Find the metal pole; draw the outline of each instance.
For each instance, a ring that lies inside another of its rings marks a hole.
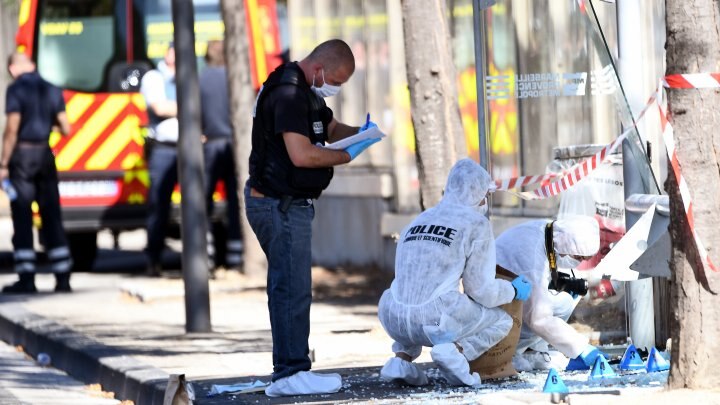
[[[479,163],[484,168],[492,175],[489,158],[490,157],[487,144],[488,132],[486,121],[487,111],[486,90],[486,56],[485,41],[487,37],[484,15],[485,10],[495,4],[496,0],[473,0],[473,17],[476,81],[478,124],[479,148]],[[490,218],[492,211],[492,195],[490,195],[487,202],[488,209],[485,215]]]
[[[186,332],[211,332],[209,297],[209,285],[207,247],[207,222],[204,186],[204,164],[201,140],[199,90],[195,49],[194,20],[193,0],[172,0],[172,8],[176,57],[176,76],[179,130],[178,153],[178,172],[182,194],[181,204],[182,267],[185,291]]]
[[[489,157],[487,144],[486,105],[485,80],[486,75],[485,50],[486,28],[484,18],[485,9],[493,5],[495,1],[481,0],[473,0],[474,37],[475,60],[478,121],[479,145],[479,164],[490,173],[489,162]]]
[[[617,4],[618,38],[620,77],[626,92],[630,96],[629,100],[632,111],[638,111],[644,104],[641,94],[645,94],[644,84],[638,66],[643,66],[643,54],[640,42],[642,37],[641,24],[640,5],[632,0],[619,0]],[[655,333],[653,287],[652,277],[635,281],[626,282],[626,307],[628,319],[630,337],[636,346],[649,348],[655,344]],[[647,192],[637,168],[638,163],[633,161],[633,156],[630,143],[626,139],[623,143],[623,166],[624,190],[626,198],[633,194],[641,194]],[[628,230],[635,224],[640,215],[626,211],[625,223]]]

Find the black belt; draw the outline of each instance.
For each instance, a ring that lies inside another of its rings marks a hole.
[[[48,141],[28,141],[18,140],[16,146],[23,147],[49,147]]]
[[[159,145],[171,147],[175,147],[177,146],[177,142],[167,141],[160,141],[156,139],[151,137],[147,137],[145,142],[149,142],[153,145]]]
[[[312,199],[306,198],[296,197],[288,195],[284,195],[276,197],[262,192],[251,186],[250,191],[251,196],[258,198],[271,198],[280,200],[279,208],[281,212],[286,213],[293,201],[300,200],[306,201]]]

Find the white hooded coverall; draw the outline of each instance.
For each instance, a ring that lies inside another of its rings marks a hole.
[[[391,286],[381,297],[378,310],[381,323],[391,338],[395,340],[392,351],[405,353],[414,359],[420,355],[422,347],[453,342],[459,344],[466,359],[474,360],[506,336],[512,325],[512,318],[498,306],[512,301],[515,293],[510,282],[495,278],[496,268],[494,238],[490,223],[484,215],[486,205],[481,207],[492,181],[486,171],[471,159],[463,159],[456,164],[450,172],[442,200],[437,205],[420,214],[401,234],[396,251],[395,278]],[[459,290],[461,279],[464,293]]]
[[[568,293],[548,289],[551,275],[545,244],[545,228],[548,220],[537,220],[520,224],[505,231],[496,239],[497,264],[519,275],[524,275],[532,284],[531,297],[523,304],[523,325],[516,353],[520,354],[528,348],[547,352],[547,345],[543,339],[569,358],[576,358],[588,345],[588,338],[566,323],[577,303]],[[595,218],[583,216],[570,216],[553,222],[553,238],[556,255],[569,255],[592,256],[599,250],[599,227]],[[545,345],[545,349],[539,349],[537,344]]]

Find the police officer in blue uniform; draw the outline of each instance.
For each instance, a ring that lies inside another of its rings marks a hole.
[[[48,143],[51,128],[56,124],[63,135],[68,135],[70,131],[61,90],[42,79],[35,69],[35,65],[29,57],[21,53],[14,53],[8,59],[8,69],[15,82],[8,87],[6,95],[6,112],[7,120],[3,140],[2,155],[0,159],[0,181],[10,180],[5,190],[11,198],[11,207],[14,230],[13,241],[15,270],[19,276],[19,281],[2,289],[3,293],[35,293],[36,254],[33,247],[32,216],[31,203],[37,200],[42,222],[42,229],[47,256],[50,261],[50,268],[56,278],[55,292],[70,292],[70,273],[72,262],[65,233],[62,224],[58,187],[58,178],[54,157]]]
[[[313,202],[329,184],[333,174],[333,166],[348,163],[378,139],[371,139],[356,143],[344,150],[332,150],[321,147],[327,142],[334,142],[354,134],[361,128],[349,126],[337,121],[322,98],[335,95],[354,72],[355,65],[352,51],[345,42],[335,39],[319,44],[303,61],[284,64],[269,75],[257,98],[252,131],[252,149],[250,157],[250,176],[245,189],[246,212],[248,220],[268,260],[267,291],[272,333],[274,371],[271,385],[264,391],[270,397],[335,392],[341,387],[341,377],[336,374],[317,374],[310,371],[311,365],[308,342],[310,326],[311,280],[311,224],[315,213]],[[364,127],[375,126],[370,121]]]

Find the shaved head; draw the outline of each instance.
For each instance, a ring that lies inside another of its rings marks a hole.
[[[313,62],[321,63],[328,71],[335,72],[341,68],[345,68],[350,75],[354,72],[355,66],[355,60],[350,47],[343,41],[339,39],[331,39],[320,44],[308,55],[307,59]]]

